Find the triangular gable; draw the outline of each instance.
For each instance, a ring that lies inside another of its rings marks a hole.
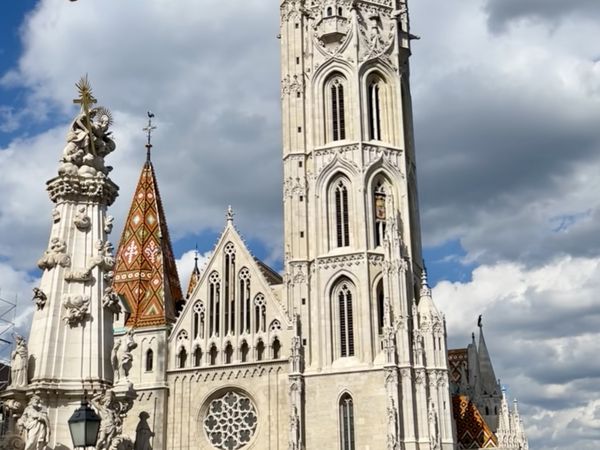
[[[116,292],[124,297],[131,314],[125,326],[133,327],[156,326],[174,322],[177,303],[183,301],[183,297],[170,240],[165,216],[153,166],[150,161],[146,161],[141,173],[133,198],[118,250],[113,285]]]
[[[194,305],[201,300],[208,315],[208,300],[209,278],[215,271],[223,278],[223,263],[226,246],[233,244],[236,256],[236,290],[237,288],[237,275],[243,267],[248,269],[250,275],[252,296],[252,302],[257,293],[263,294],[266,305],[266,322],[268,335],[268,328],[274,321],[278,321],[284,330],[292,325],[274,291],[280,288],[282,280],[279,275],[265,264],[254,257],[246,246],[243,240],[231,222],[229,222],[220,237],[208,261],[200,274],[196,285],[191,292],[187,302],[174,327],[170,340],[174,340],[180,330],[184,329],[189,332],[190,317],[193,313]]]

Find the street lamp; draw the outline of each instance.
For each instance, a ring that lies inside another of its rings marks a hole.
[[[101,420],[95,412],[89,405],[87,400],[83,400],[79,408],[75,410],[68,422],[69,427],[74,447],[79,448],[95,447]]]

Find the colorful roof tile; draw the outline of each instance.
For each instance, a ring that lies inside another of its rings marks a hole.
[[[458,449],[465,449],[497,448],[497,439],[481,415],[478,409],[470,400],[466,395],[455,395],[452,400],[453,404],[453,412],[456,424]]]
[[[113,284],[115,291],[123,297],[131,313],[125,325],[136,328],[163,325],[175,322],[177,306],[183,299],[182,293],[163,208],[152,163],[148,158],[143,168],[134,195],[119,246]]]

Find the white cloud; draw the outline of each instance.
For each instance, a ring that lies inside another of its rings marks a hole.
[[[519,399],[530,438],[538,450],[565,449],[592,449],[596,446],[588,439],[600,436],[600,416],[596,412],[598,407],[597,386],[600,381],[600,364],[597,353],[600,331],[597,325],[600,319],[600,302],[597,294],[600,290],[600,258],[576,258],[565,256],[544,265],[532,268],[510,262],[478,267],[473,273],[472,281],[465,283],[440,282],[433,290],[434,298],[441,310],[445,312],[450,336],[450,347],[465,347],[471,333],[476,328],[476,316],[483,314],[484,330],[496,373]]]

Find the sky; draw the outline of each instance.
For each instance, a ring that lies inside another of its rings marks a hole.
[[[533,450],[598,450],[600,439],[600,346],[600,194],[600,2],[593,0],[412,0],[409,4],[414,35],[411,71],[423,243],[436,305],[446,314],[450,348],[467,346],[479,314],[483,314],[484,329],[497,376],[518,400]],[[75,82],[87,72],[97,98],[114,113],[117,150],[109,158],[122,193],[110,212],[117,218],[114,230],[120,230],[145,156],[143,129],[148,109],[156,113],[153,158],[183,283],[187,283],[197,242],[202,260],[207,258],[225,222],[225,209],[231,204],[236,213],[236,224],[255,254],[278,269],[282,263],[282,178],[279,91],[279,13],[275,1],[168,0],[78,0],[12,0],[0,6],[0,296],[19,304],[13,313],[18,330],[29,328],[31,289],[40,278],[34,264],[47,246],[51,207],[44,182],[55,174],[68,127],[74,113]]]

